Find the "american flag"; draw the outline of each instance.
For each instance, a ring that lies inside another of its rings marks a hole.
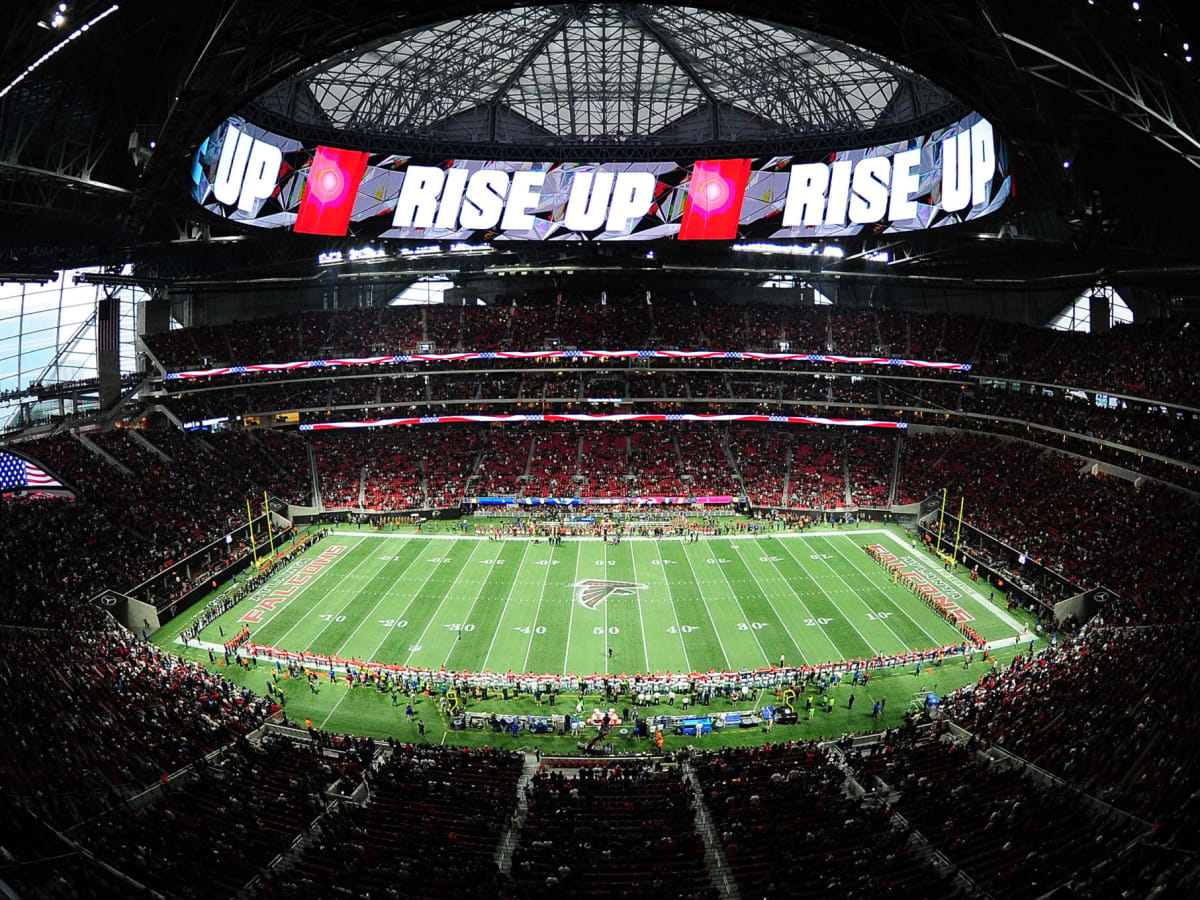
[[[16,455],[0,452],[0,489],[8,490],[18,488],[35,487],[39,488],[52,487],[62,487],[61,483],[36,465]]]

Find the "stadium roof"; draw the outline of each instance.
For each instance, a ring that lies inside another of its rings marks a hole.
[[[191,196],[195,149],[231,115],[253,111],[263,128],[284,121],[319,138],[358,129],[359,139],[329,143],[377,152],[428,154],[455,145],[462,151],[432,158],[537,159],[523,149],[553,147],[555,159],[629,160],[801,155],[886,143],[888,128],[928,134],[905,125],[942,114],[947,90],[990,120],[1009,145],[1018,192],[1002,214],[972,224],[902,237],[863,234],[838,267],[854,266],[863,252],[882,248],[894,255],[888,278],[931,277],[973,287],[987,277],[1088,280],[1101,269],[1125,272],[1124,279],[1194,293],[1199,224],[1178,212],[1200,169],[1200,62],[1190,60],[1200,36],[1172,12],[1173,0],[1150,3],[1017,0],[989,4],[918,0],[803,0],[697,0],[676,4],[541,5],[525,0],[446,0],[434,5],[382,0],[247,0],[218,4],[182,4],[148,0],[70,0],[62,29],[44,27],[57,2],[13,0],[0,46],[0,213],[0,267],[10,280],[77,266],[134,264],[136,275],[166,285],[218,271],[233,279],[312,271],[325,242],[276,233],[244,234],[204,213]],[[384,78],[365,94],[365,80],[397,62],[394,44],[402,33],[420,40],[407,63],[437,75],[420,95],[415,78]],[[603,77],[580,83],[577,50],[593,56]],[[525,23],[498,46],[494,25]],[[850,126],[868,142],[843,142],[837,129]],[[853,86],[834,71],[838,62],[857,71]],[[704,264],[722,265],[707,246],[695,249]],[[512,251],[536,263],[541,249],[516,246]]]
[[[725,11],[653,4],[573,3],[485,11],[376,39],[312,65],[259,98],[245,111],[249,119],[295,137],[335,135],[379,139],[418,135],[482,141],[624,143],[739,140],[748,138],[867,134],[891,125],[910,133],[960,117],[966,108],[947,92],[903,66],[851,44],[796,27],[783,26]]]

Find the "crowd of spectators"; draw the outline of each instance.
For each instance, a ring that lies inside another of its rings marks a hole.
[[[102,814],[77,831],[80,841],[99,857],[144,886],[176,898],[202,898],[216,892],[235,897],[266,865],[290,846],[325,809],[324,790],[343,773],[343,764],[323,759],[309,746],[286,739],[267,737],[258,748],[243,739],[214,762],[197,759],[191,775],[165,785],[147,805],[134,810],[122,805]]]
[[[635,478],[631,483],[631,491],[639,495],[654,496],[682,496],[687,494],[687,488],[679,477],[680,459],[674,433],[669,431],[635,432],[630,436],[629,467]]]
[[[478,467],[477,477],[471,482],[472,493],[479,496],[507,495],[518,492],[518,479],[523,479],[529,463],[530,451],[534,438],[530,433],[515,433],[505,430],[488,433],[483,455]]]
[[[597,897],[668,896],[685,900],[715,900],[716,894],[709,880],[704,860],[704,844],[696,832],[692,791],[677,772],[661,772],[656,765],[629,761],[565,774],[553,768],[538,771],[526,789],[528,813],[512,863],[513,895],[520,900],[547,897]]]
[[[724,435],[718,432],[683,430],[677,436],[681,467],[682,480],[691,485],[691,492],[725,496],[738,494],[734,476],[724,444]]]
[[[624,433],[609,433],[604,431],[591,435],[584,435],[580,454],[579,473],[583,478],[577,490],[581,496],[602,498],[623,497],[629,493],[627,485],[629,437]]]
[[[816,509],[842,508],[846,506],[846,488],[844,446],[841,436],[814,434],[797,441],[793,446],[788,495],[788,506]]]
[[[409,432],[399,436],[388,436],[362,442],[362,449],[366,458],[363,470],[363,508],[385,511],[420,509],[426,506],[420,462],[422,440],[419,434]]]
[[[93,596],[103,586],[127,591],[245,522],[245,500],[252,497],[260,508],[263,489],[283,499],[299,500],[307,480],[297,477],[298,440],[282,441],[275,449],[287,447],[287,454],[269,454],[263,445],[244,434],[210,438],[213,443],[170,429],[145,432],[147,439],[168,454],[169,462],[149,451],[127,432],[115,431],[100,440],[110,454],[131,464],[135,471],[129,476],[67,434],[24,444],[23,449],[62,479],[75,493],[75,500],[52,499],[40,503],[0,503],[0,520],[6,528],[5,563],[13,593],[23,602],[6,607],[2,614],[18,621],[50,622],[63,603]],[[191,586],[182,583],[159,586],[153,600],[162,603]],[[211,552],[205,565],[216,566],[227,553],[223,550]]]
[[[889,808],[903,816],[948,862],[991,896],[1028,900],[1045,896],[1071,881],[1069,896],[1102,900],[1139,887],[1145,897],[1155,876],[1144,877],[1145,860],[1130,869],[1116,857],[1135,839],[1146,833],[1145,826],[1120,815],[1101,816],[1093,802],[1061,787],[1032,780],[1019,767],[1000,767],[978,760],[973,747],[925,736],[916,740],[896,740],[847,755],[857,780],[870,792],[886,795]]]
[[[826,750],[817,745],[784,743],[752,748],[726,749],[700,756],[693,765],[717,834],[743,897],[896,898],[925,894],[946,896],[946,887],[907,846],[907,833],[893,829],[888,811],[848,797],[843,787],[845,777]]]
[[[535,436],[524,488],[528,496],[576,496],[577,489],[574,477],[578,470],[581,436],[579,432],[539,432]]]
[[[896,448],[895,438],[868,434],[857,436],[856,440],[847,441],[848,474],[852,505],[865,507],[884,508],[888,506],[892,482],[893,465]]]
[[[1166,609],[1157,599],[1186,588],[1187,554],[1197,510],[1194,498],[1154,483],[1139,484],[1083,469],[1079,460],[1019,441],[1004,442],[979,436],[946,433],[910,435],[904,439],[897,491],[897,502],[913,502],[945,489],[954,513],[960,498],[965,498],[964,520],[1085,588],[1104,586],[1118,593],[1139,621],[1157,621]]]
[[[944,708],[947,714],[982,740],[993,743],[1153,825],[1157,840],[1190,851],[1200,850],[1200,799],[1198,763],[1193,744],[1200,722],[1191,701],[1200,682],[1194,659],[1200,643],[1195,626],[1133,628],[1105,626],[1114,617],[1105,609],[1081,638],[1020,657],[1004,670],[983,676],[977,683],[950,696]],[[1186,599],[1162,598],[1191,617]]]
[[[792,450],[792,442],[788,433],[758,429],[744,429],[730,433],[730,446],[734,453],[743,487],[752,505],[761,506],[782,506],[786,472]]]
[[[331,897],[390,897],[457,898],[501,896],[505,881],[493,860],[499,841],[515,810],[523,755],[498,750],[406,745],[395,747],[387,760],[367,774],[370,802],[364,806],[345,804],[321,821],[318,834],[294,865],[265,874],[257,896],[282,900],[313,900]]]
[[[869,356],[874,355],[881,342],[875,317],[871,312],[846,311],[832,310],[831,314],[831,331],[833,338],[833,352],[841,355],[860,356]]]
[[[358,434],[322,439],[313,445],[313,452],[316,462],[319,496],[324,507],[334,509],[361,508],[361,493],[364,471],[370,452],[366,443]]]
[[[622,297],[602,306],[598,299],[542,297],[511,307],[390,308],[310,313],[178,330],[147,337],[150,348],[168,370],[326,357],[364,356],[390,352],[415,352],[415,343],[426,338],[440,350],[538,349],[557,341],[560,347],[663,347],[774,350],[785,339],[793,352],[833,352],[846,355],[873,355],[882,351],[899,357],[974,362],[977,374],[1075,386],[1196,405],[1200,404],[1200,377],[1193,372],[1198,339],[1186,320],[1169,319],[1118,327],[1100,335],[1063,332],[955,315],[813,307],[761,307],[679,298],[655,298],[651,306],[639,297]]]
[[[1035,422],[1066,431],[1094,437],[1105,443],[1118,443],[1189,463],[1200,463],[1200,421],[1188,418],[1180,419],[1163,410],[1148,411],[1144,408],[1100,409],[1084,400],[999,389],[976,388],[961,393],[961,411]],[[1089,448],[1092,455],[1103,455],[1103,445],[1094,445]]]
[[[64,828],[83,822],[258,726],[273,710],[272,705],[191,662],[185,662],[120,631],[103,627],[94,616],[88,618],[92,631],[40,630],[21,627],[0,629],[0,684],[6,697],[0,715],[6,738],[0,745],[0,780],[6,794],[51,825]]]
[[[464,497],[468,483],[480,454],[482,439],[475,430],[451,430],[439,429],[421,435],[422,468],[425,476],[425,488],[429,504],[436,508],[452,507]]]

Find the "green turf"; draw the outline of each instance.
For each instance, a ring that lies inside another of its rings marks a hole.
[[[700,737],[665,734],[664,746],[668,751],[687,745],[705,748],[761,744],[770,741],[837,737],[848,732],[866,732],[900,724],[909,701],[926,690],[943,694],[976,680],[989,671],[990,665],[977,657],[968,671],[958,660],[915,676],[909,667],[876,671],[867,690],[844,685],[835,690],[836,708],[832,713],[817,712],[811,724],[803,719],[794,726],[778,726],[769,734],[760,728],[728,730]],[[285,713],[299,725],[310,717],[314,725],[336,732],[407,741],[418,741],[418,727],[405,718],[405,701],[393,708],[389,697],[365,687],[348,688],[342,683],[322,682],[319,694],[313,696],[303,682],[280,678],[279,685],[287,700]],[[430,697],[417,696],[413,712],[425,722],[427,742],[532,749],[538,746],[544,754],[575,754],[578,737],[522,734],[515,738],[485,730],[453,731]],[[517,699],[469,703],[469,709],[507,715],[574,711],[575,695],[563,695],[554,711],[545,705],[538,708],[527,694]],[[264,661],[257,668],[219,667],[221,673],[261,694],[271,670]],[[651,750],[649,739],[638,741],[614,731],[611,741],[618,752]],[[717,700],[708,707],[691,707],[702,714],[747,709],[749,705]],[[875,720],[870,715],[875,700],[888,698],[884,717]],[[642,715],[675,714],[680,708],[665,706],[642,709]],[[1003,666],[1016,655],[1018,648],[1007,648],[993,654]],[[772,692],[757,698],[757,705],[776,702]],[[184,652],[195,659],[207,659],[193,650]],[[585,698],[589,707],[596,706],[598,697]],[[847,705],[851,694],[856,695],[853,709]],[[596,729],[589,728],[583,737],[590,739]]]
[[[234,632],[255,603],[321,553],[339,545],[347,549],[250,628],[255,642],[289,650],[431,669],[585,674],[753,669],[778,664],[821,663],[939,646],[959,640],[959,631],[897,584],[861,548],[866,543],[882,542],[898,555],[914,557],[924,573],[946,576],[934,559],[910,547],[896,530],[867,529],[710,538],[691,544],[678,539],[626,540],[616,547],[597,540],[569,541],[555,548],[544,542],[338,530],[276,576],[269,585],[204,629],[199,638],[216,643]],[[1018,627],[967,580],[955,580],[976,631],[989,640],[1013,637]],[[581,584],[589,578],[634,583],[589,608],[580,601]]]
[[[913,547],[898,527],[710,538],[691,545],[678,539],[624,541],[615,547],[596,540],[570,541],[559,547],[523,540],[491,541],[447,533],[340,528],[203,631],[199,639],[219,644],[268,593],[335,545],[346,549],[251,628],[254,641],[291,650],[457,671],[611,673],[757,668],[770,665],[826,662],[931,647],[956,640],[958,632],[887,575],[861,547],[880,542],[902,557],[912,557],[922,573],[950,579],[979,634],[990,640],[1011,638],[1027,621],[988,601],[988,588],[945,573],[935,559]],[[869,691],[839,688],[837,710],[767,735],[754,728],[699,739],[667,736],[667,749],[685,743],[718,746],[842,734],[897,724],[908,701],[923,689],[944,693],[978,678],[987,665],[977,660],[969,672],[957,660],[916,677],[910,668],[878,671]],[[280,679],[289,717],[332,730],[415,741],[418,731],[386,697],[368,688],[351,689],[324,680],[316,696],[303,683]],[[541,746],[544,752],[572,752],[575,738],[522,735],[515,739],[478,731],[451,731],[430,698],[420,697],[415,712],[425,720],[428,740],[470,745]],[[579,601],[579,581],[602,578],[640,585],[588,608]],[[159,631],[154,640],[208,665],[207,651],[181,647],[175,638],[203,607],[203,601]],[[256,669],[214,666],[238,682],[262,693],[271,670],[264,661]],[[473,703],[471,708],[504,714],[538,712],[529,697]],[[873,701],[887,695],[890,711],[882,722],[870,718]],[[634,742],[616,736],[617,749],[635,749]],[[1002,662],[1018,652],[1012,647],[996,654]],[[573,697],[555,711],[573,712]],[[719,700],[706,713],[730,708]],[[849,693],[857,694],[854,709],[847,708]]]

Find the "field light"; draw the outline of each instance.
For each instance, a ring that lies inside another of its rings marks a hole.
[[[71,42],[79,38],[94,25],[118,10],[119,6],[115,3],[107,9],[100,13],[68,35],[61,41],[28,66],[0,91],[0,99],[7,94],[18,84],[39,67],[59,52]],[[43,21],[38,23],[44,27],[51,27]],[[66,5],[60,3],[60,7]]]

